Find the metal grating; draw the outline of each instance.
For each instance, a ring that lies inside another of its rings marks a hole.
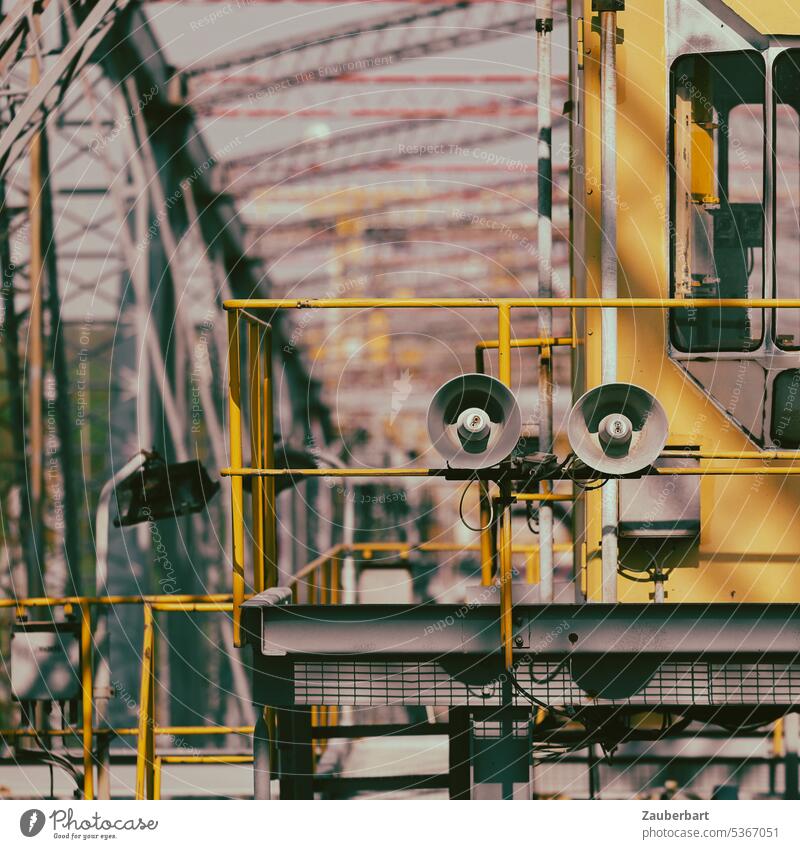
[[[516,671],[518,683],[536,698],[548,704],[689,705],[800,705],[800,665],[756,663],[663,662],[654,676],[632,696],[620,698],[591,697],[573,681],[568,667],[548,662],[537,662]],[[396,661],[352,662],[332,661],[296,662],[294,666],[295,703],[311,705],[410,705],[495,706],[500,704],[501,683],[496,678],[483,684],[465,683],[452,677],[438,662],[419,663]],[[529,704],[523,696],[514,694],[515,702],[520,705]],[[531,673],[541,683],[533,683]]]

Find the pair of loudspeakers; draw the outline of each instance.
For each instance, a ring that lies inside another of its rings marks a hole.
[[[568,420],[567,433],[573,453],[590,468],[605,475],[625,475],[640,472],[652,464],[662,451],[668,437],[668,422],[663,407],[649,392],[633,384],[611,383],[599,386],[584,394],[573,407]],[[428,409],[427,425],[432,444],[451,468],[477,470],[491,467],[507,459],[513,452],[521,436],[522,424],[520,409],[514,394],[501,382],[490,376],[476,373],[459,376],[446,382],[435,394]]]

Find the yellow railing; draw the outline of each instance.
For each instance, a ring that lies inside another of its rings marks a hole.
[[[233,613],[233,602],[175,602],[168,597],[164,600],[144,604],[144,627],[141,668],[139,707],[139,719],[137,731],[137,748],[135,794],[136,800],[160,798],[160,762],[171,762],[172,756],[161,756],[156,753],[156,736],[160,733],[156,723],[156,660],[155,613],[159,611],[166,612],[214,612]],[[226,728],[197,726],[187,733],[202,734],[252,733],[252,728]],[[195,756],[199,759],[212,756]]]
[[[104,737],[137,736],[137,753],[135,795],[137,799],[160,798],[161,763],[244,763],[253,760],[248,756],[218,755],[159,755],[155,746],[158,736],[216,736],[253,734],[253,726],[158,726],[156,714],[156,641],[155,612],[212,612],[233,613],[233,596],[229,594],[159,595],[0,599],[0,609],[14,608],[20,617],[29,609],[61,607],[68,615],[79,614],[80,620],[81,726],[51,730],[28,728],[0,729],[0,738],[11,740],[23,738],[79,738],[82,749],[84,799],[95,799],[94,769],[101,766],[96,756],[95,742]],[[97,727],[93,725],[94,648],[92,613],[95,607],[140,604],[143,608],[144,626],[141,665],[138,726],[134,727]],[[394,553],[406,559],[414,552],[441,553],[478,552],[481,546],[442,542],[411,543],[380,541],[335,545],[300,569],[289,581],[294,601],[316,604],[341,604],[341,563],[348,554],[361,554],[360,568],[377,553]],[[524,556],[526,579],[532,584],[538,579],[538,545],[514,545],[512,554]],[[334,706],[312,706],[312,726],[335,726],[338,722],[338,708]],[[325,749],[327,737],[314,742],[319,752]],[[571,545],[556,545],[556,551],[571,551]],[[273,717],[268,717],[269,728],[273,726]]]
[[[63,608],[67,615],[78,613],[80,620],[81,725],[75,728],[44,730],[30,728],[0,729],[0,738],[6,739],[63,737],[80,737],[82,750],[84,799],[91,800],[95,798],[94,768],[102,766],[95,757],[95,739],[105,736],[137,736],[137,798],[145,798],[139,795],[140,763],[152,762],[155,736],[167,734],[213,734],[250,733],[252,729],[194,726],[182,728],[158,728],[155,723],[154,699],[155,661],[152,610],[212,611],[232,613],[232,594],[214,594],[210,595],[173,595],[117,596],[5,599],[0,599],[0,609],[15,608],[18,617],[24,616],[27,609],[48,608]],[[137,728],[94,727],[93,720],[94,654],[93,649],[92,612],[94,607],[140,604],[144,607],[145,626],[139,723]]]
[[[244,529],[242,508],[243,476],[251,476],[268,484],[278,476],[309,477],[420,477],[441,475],[444,470],[425,468],[342,468],[276,469],[263,450],[272,443],[272,433],[262,426],[273,419],[271,392],[263,392],[262,381],[271,391],[271,378],[261,379],[261,351],[266,351],[268,359],[271,336],[266,332],[273,314],[279,310],[350,309],[491,309],[497,313],[497,339],[477,343],[476,356],[477,369],[482,371],[484,350],[497,348],[499,380],[508,386],[511,382],[511,350],[515,347],[536,347],[542,351],[553,346],[579,344],[574,332],[571,337],[512,339],[511,318],[513,309],[569,309],[573,329],[576,309],[629,309],[800,308],[800,299],[585,298],[569,297],[565,298],[429,298],[233,299],[223,305],[228,312],[229,344],[231,455],[230,466],[220,472],[232,478],[233,518],[233,608],[235,640],[240,645],[240,606],[244,596]],[[502,507],[497,524],[497,543],[501,597],[501,638],[505,664],[512,663],[512,626],[510,485],[502,485],[500,495]],[[248,323],[248,370],[251,388],[251,412],[263,411],[250,422],[263,441],[253,443],[251,466],[245,466],[242,459],[240,351],[240,318]],[[659,468],[654,472],[661,475],[800,475],[800,465],[776,467]],[[481,521],[480,547],[484,581],[490,573],[492,558],[489,487],[482,483],[480,495]],[[274,502],[266,494],[263,502],[271,504],[272,512],[254,522],[254,581],[258,589],[259,540],[276,537]],[[751,459],[796,459],[800,453],[746,452],[757,455]],[[554,500],[554,494],[546,490],[536,500]],[[744,455],[731,456],[732,452],[725,459],[745,459]],[[261,496],[254,495],[254,505],[261,503]],[[723,455],[706,455],[707,459],[719,459]],[[524,500],[535,500],[533,494]]]
[[[252,755],[207,754],[208,755],[163,755],[155,757],[153,767],[153,793],[151,798],[155,800],[161,800],[162,767],[165,764],[206,764],[223,765],[252,764],[254,760]]]

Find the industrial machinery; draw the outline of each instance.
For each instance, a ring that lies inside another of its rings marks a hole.
[[[449,210],[465,240],[484,230],[508,241],[482,242],[484,255],[526,254],[535,285],[513,272],[494,282],[469,283],[384,287],[383,271],[363,278],[345,272],[370,239],[401,242],[393,223],[353,223],[416,205],[412,195],[328,218],[331,187],[319,188],[312,217],[292,221],[306,195],[255,241],[336,243],[336,283],[260,287],[236,239],[213,255],[236,285],[219,286],[228,334],[214,349],[224,369],[226,435],[217,412],[191,435],[211,433],[221,476],[230,479],[221,563],[229,565],[230,585],[203,593],[169,589],[116,596],[99,584],[96,593],[2,599],[13,610],[12,683],[23,719],[2,735],[12,741],[80,737],[80,765],[68,760],[85,797],[110,795],[111,740],[135,739],[136,798],[161,798],[164,767],[192,764],[251,764],[254,798],[306,799],[358,792],[440,791],[455,799],[555,796],[542,777],[547,765],[568,763],[586,777],[584,796],[599,796],[599,764],[636,763],[686,735],[738,741],[755,734],[769,750],[749,793],[800,799],[800,598],[798,504],[800,500],[800,229],[797,225],[800,122],[800,17],[782,2],[733,0],[572,0],[562,9],[545,0],[507,27],[528,32],[536,45],[536,247],[505,222],[504,182],[491,187],[488,219]],[[222,616],[239,659],[228,675],[242,697],[241,724],[168,725],[157,705],[160,621]],[[204,509],[219,487],[182,443],[179,464],[139,455],[103,488],[96,526],[109,535],[108,501],[117,492],[121,528],[144,522],[155,548],[156,518],[193,516],[184,539],[219,530]],[[349,779],[336,773],[333,740],[446,736],[448,768],[434,773]],[[141,670],[132,704],[136,727],[116,727],[104,709],[124,688],[111,686],[102,630],[112,610],[141,608]],[[316,125],[296,171],[269,173],[275,184],[349,169],[337,159],[336,146],[366,140],[369,168],[381,166],[373,129],[361,128],[351,139]],[[416,346],[446,344],[448,358],[403,351],[424,379],[390,372],[393,320]],[[247,748],[195,752],[158,742],[183,736],[247,740]],[[403,597],[370,592],[367,578],[383,570],[401,574]],[[440,166],[457,170],[494,138],[488,128]],[[297,52],[353,39],[352,25],[298,43]],[[324,74],[277,73],[269,81],[284,93]],[[553,72],[554,27],[562,27],[569,48],[562,75]],[[274,166],[269,152],[234,160],[230,174]],[[62,728],[42,728],[41,702],[62,701]],[[409,243],[436,244],[419,220],[402,221]],[[450,13],[466,3],[408,12],[408,22]],[[163,404],[178,445],[180,405],[170,395]],[[385,49],[397,60],[418,56],[416,43]],[[343,401],[337,419],[325,402],[362,398],[360,413]],[[565,280],[557,279],[554,245],[564,244]],[[342,373],[325,376],[326,354],[335,351]],[[374,422],[381,422],[385,445],[367,444]],[[98,574],[106,572],[108,540],[97,548]],[[638,785],[619,796],[652,791],[653,773]],[[745,781],[748,764],[737,761],[728,778]],[[559,193],[569,209],[565,222],[553,214]],[[564,83],[564,100],[554,109],[552,85]],[[423,333],[413,325],[423,315],[438,323]],[[426,133],[442,117],[422,110]],[[214,192],[208,206],[216,216],[225,199]],[[444,196],[462,203],[474,186]],[[383,33],[388,24],[374,21],[362,31]],[[212,113],[218,92],[199,100]],[[515,185],[535,182],[521,167]],[[440,155],[432,143],[412,155]],[[559,121],[566,143],[553,148]],[[391,386],[383,402],[374,387]]]
[[[256,793],[268,796],[270,775],[281,778],[281,795],[310,796],[316,790],[310,761],[311,711],[336,705],[447,705],[452,797],[529,795],[537,746],[602,747],[607,753],[631,738],[662,739],[696,721],[717,723],[731,734],[776,721],[797,707],[798,620],[791,577],[777,594],[753,577],[756,562],[774,571],[774,556],[797,545],[794,535],[770,529],[782,519],[759,510],[757,529],[732,506],[755,480],[781,483],[793,494],[796,469],[768,417],[779,402],[787,433],[793,432],[793,405],[770,400],[770,381],[758,406],[767,424],[758,440],[771,451],[752,450],[747,441],[755,433],[725,398],[722,381],[737,362],[768,362],[773,375],[787,338],[774,330],[798,302],[772,285],[775,252],[764,250],[764,233],[774,233],[775,199],[761,195],[776,167],[764,110],[784,101],[773,87],[793,55],[786,27],[800,28],[776,10],[757,22],[742,4],[689,0],[664,5],[597,0],[573,6],[571,132],[572,296],[552,298],[546,261],[540,264],[539,298],[256,300],[227,302],[232,327],[254,315],[267,322],[286,309],[494,311],[497,322],[498,380],[511,387],[513,345],[528,344],[539,351],[540,444],[535,454],[518,447],[519,420],[514,396],[478,375],[455,376],[436,393],[428,411],[428,434],[447,465],[441,468],[291,470],[296,480],[307,474],[425,476],[478,483],[481,494],[481,549],[487,593],[482,603],[459,607],[299,605],[288,589],[264,587],[242,605],[241,638],[253,647],[255,700],[270,708],[256,735]],[[515,603],[511,504],[520,499],[557,499],[565,480],[574,499],[574,604],[553,603],[553,527],[540,527],[539,600]],[[555,456],[552,439],[553,319],[562,312],[571,317],[574,384],[579,394],[566,427],[571,451]],[[762,127],[751,154],[759,173],[743,179],[734,156],[734,120]],[[513,334],[512,315],[537,311],[541,336],[524,343]],[[268,481],[283,473],[255,463],[225,470],[234,477],[254,474]],[[739,515],[742,527],[726,526],[724,547],[714,529],[713,515]],[[701,480],[685,499],[684,475]],[[540,222],[551,215],[540,187]],[[634,478],[662,480],[654,487],[633,486]],[[548,233],[540,233],[540,248],[546,258]],[[653,602],[641,598],[641,586],[653,590]],[[232,370],[238,356],[233,332]]]

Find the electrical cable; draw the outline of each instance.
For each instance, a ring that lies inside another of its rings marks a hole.
[[[495,518],[494,513],[494,508],[491,497],[488,499],[490,511],[488,523],[482,527],[473,527],[465,519],[463,510],[465,497],[472,484],[476,482],[480,483],[480,478],[476,475],[475,477],[468,480],[462,492],[459,503],[459,516],[462,523],[468,530],[479,533],[484,532],[492,527]]]
[[[545,685],[552,682],[555,678],[571,660],[571,656],[567,656],[555,666],[555,668],[544,677],[540,679],[535,676],[533,672],[533,659],[528,664],[528,670],[532,682],[537,685]]]
[[[526,507],[526,523],[529,529],[533,534],[538,535],[539,533],[539,511],[533,507],[532,502],[527,502]],[[534,525],[530,524],[533,520]]]

